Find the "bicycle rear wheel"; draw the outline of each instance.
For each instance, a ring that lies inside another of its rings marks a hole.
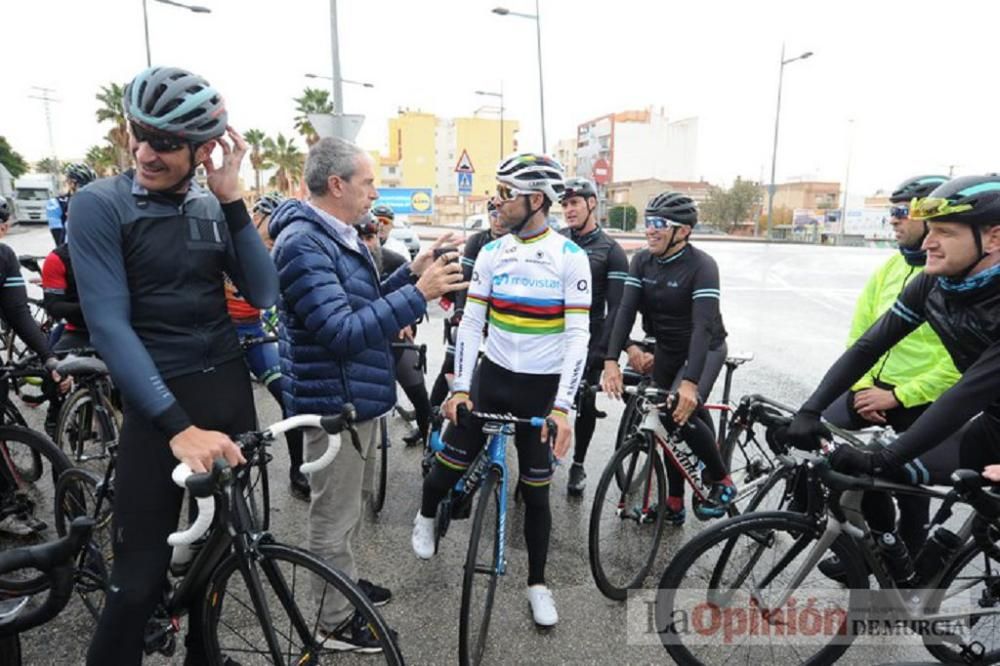
[[[596,488],[589,524],[588,544],[590,568],[596,584],[604,595],[615,600],[625,600],[629,589],[641,586],[652,566],[657,553],[664,529],[667,491],[665,473],[662,460],[655,448],[653,437],[648,432],[635,436],[611,457]],[[625,472],[619,487],[617,480],[618,470]]]
[[[853,642],[853,621],[863,616],[867,602],[868,574],[852,542],[843,534],[820,553],[814,553],[825,530],[803,515],[789,512],[750,513],[721,521],[697,535],[677,552],[661,577],[656,602],[656,628],[669,656],[682,665],[734,663],[788,663],[833,664]],[[834,554],[843,560],[847,574],[846,588],[823,576],[813,563],[799,583],[789,590],[798,574],[809,564]]]
[[[481,485],[470,536],[464,571],[461,603],[459,633],[459,662],[463,665],[480,663],[486,648],[489,625],[501,564],[499,534],[502,497],[500,472],[492,468]]]
[[[947,638],[940,636],[922,636],[925,647],[940,662],[961,664],[969,663],[962,651],[969,650],[973,643],[978,643],[984,651],[982,655],[974,659],[971,663],[995,663],[1000,660],[1000,616],[990,614],[1000,603],[1000,555],[995,548],[986,553],[975,541],[964,546],[959,552],[938,585],[938,592],[927,604],[927,613],[961,613],[959,618],[949,621],[951,637]]]
[[[372,462],[374,468],[372,492],[369,504],[373,515],[377,517],[383,508],[385,502],[387,487],[389,439],[388,432],[389,425],[388,418],[383,417],[378,420],[379,435],[371,454],[374,458]]]
[[[75,592],[96,622],[104,606],[107,586],[113,561],[112,534],[113,490],[102,488],[103,478],[81,468],[71,468],[61,476],[56,486],[55,520],[57,532],[60,537],[65,536],[73,519],[82,516],[93,518],[95,522],[90,542],[80,554],[77,561]]]
[[[5,425],[0,428],[0,517],[10,522],[9,527],[17,527],[20,534],[13,534],[8,531],[0,532],[0,550],[22,546],[34,545],[58,538],[55,526],[55,490],[58,479],[71,465],[65,454],[40,433],[19,426]],[[35,571],[15,571],[0,576],[0,590],[21,594],[33,594],[47,588],[46,576]]]
[[[332,640],[319,633],[334,629],[323,625],[322,611],[333,593],[340,593],[365,620],[378,640],[383,662],[394,665],[403,663],[402,655],[385,621],[360,589],[340,572],[306,551],[276,543],[263,543],[256,546],[257,558],[245,559],[237,552],[231,555],[214,571],[204,599],[204,636],[210,664],[223,665],[229,658],[245,666],[272,664],[291,664],[304,665],[331,663],[335,660]]]
[[[102,472],[110,458],[109,447],[117,443],[121,426],[121,416],[114,408],[106,396],[85,386],[73,392],[60,410],[56,431],[56,443],[70,456],[74,463],[96,472]],[[101,415],[102,410],[106,416]]]

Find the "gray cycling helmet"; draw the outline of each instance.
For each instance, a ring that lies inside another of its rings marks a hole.
[[[908,179],[899,185],[890,195],[890,202],[894,204],[908,204],[915,198],[923,198],[927,196],[936,188],[950,180],[947,176],[939,175],[925,175]]]
[[[10,216],[10,210],[9,205],[6,199],[2,196],[0,196],[0,224],[7,222]]]
[[[286,199],[279,194],[273,193],[269,193],[261,196],[254,204],[252,210],[253,213],[259,213],[266,216],[270,216]]]
[[[151,130],[183,139],[195,144],[204,143],[223,135],[229,122],[223,97],[203,78],[186,70],[174,67],[152,67],[141,72],[126,86],[123,96],[123,109],[127,118]]]

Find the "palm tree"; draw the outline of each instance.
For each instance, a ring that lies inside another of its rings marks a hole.
[[[270,186],[276,187],[284,194],[291,195],[295,186],[302,174],[304,159],[304,155],[294,144],[294,138],[287,139],[279,132],[275,139],[268,137],[263,140],[263,158],[271,163],[277,170],[269,182]]]
[[[262,194],[261,185],[261,170],[273,168],[273,166],[265,157],[262,149],[268,139],[263,131],[255,129],[248,129],[244,135],[244,139],[251,148],[250,157],[250,163],[255,172],[255,190],[258,197]]]
[[[60,174],[60,162],[55,157],[46,157],[35,163],[35,171],[38,173]]]
[[[127,169],[131,163],[127,123],[123,106],[124,86],[113,82],[102,87],[100,91],[95,97],[102,104],[96,111],[97,122],[111,121],[113,125],[106,137],[114,148],[117,166],[120,171]]]
[[[320,139],[308,119],[307,114],[315,113],[328,114],[333,112],[333,105],[328,91],[321,89],[310,88],[306,87],[302,96],[294,99],[298,114],[295,118],[295,128],[305,139],[309,148]]]
[[[117,166],[116,149],[113,145],[107,143],[103,145],[95,145],[88,149],[85,158],[85,162],[95,170],[99,176],[105,176],[113,174]]]

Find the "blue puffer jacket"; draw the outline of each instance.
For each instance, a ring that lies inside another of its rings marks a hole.
[[[396,401],[394,362],[389,344],[402,328],[415,322],[426,311],[426,302],[415,286],[408,265],[403,266],[381,283],[369,255],[345,241],[307,204],[291,199],[273,213],[269,226],[270,235],[276,240],[272,253],[279,273],[281,295],[279,306],[282,324],[279,347],[284,384],[283,396],[289,415],[310,413],[327,414],[338,413],[345,402],[354,403],[360,420],[370,420],[390,410]]]

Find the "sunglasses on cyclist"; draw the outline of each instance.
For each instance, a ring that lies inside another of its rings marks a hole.
[[[682,224],[662,217],[646,216],[645,219],[645,226],[647,229],[651,228],[659,230],[670,228],[680,227],[683,226]]]
[[[909,206],[903,205],[899,205],[897,206],[893,206],[890,210],[890,216],[895,219],[907,219],[909,216]]]
[[[189,145],[188,141],[171,135],[160,133],[147,129],[140,125],[134,122],[130,122],[130,127],[132,135],[138,143],[147,143],[156,153],[166,153],[175,152]]]
[[[508,202],[513,200],[520,196],[530,194],[529,192],[525,192],[511,187],[507,185],[497,183],[496,194],[499,201],[504,202]]]
[[[959,204],[954,204],[946,198],[932,198],[929,197],[913,201],[911,214],[914,219],[920,219],[925,220],[948,215],[955,214],[972,210],[973,206],[967,203]]]

